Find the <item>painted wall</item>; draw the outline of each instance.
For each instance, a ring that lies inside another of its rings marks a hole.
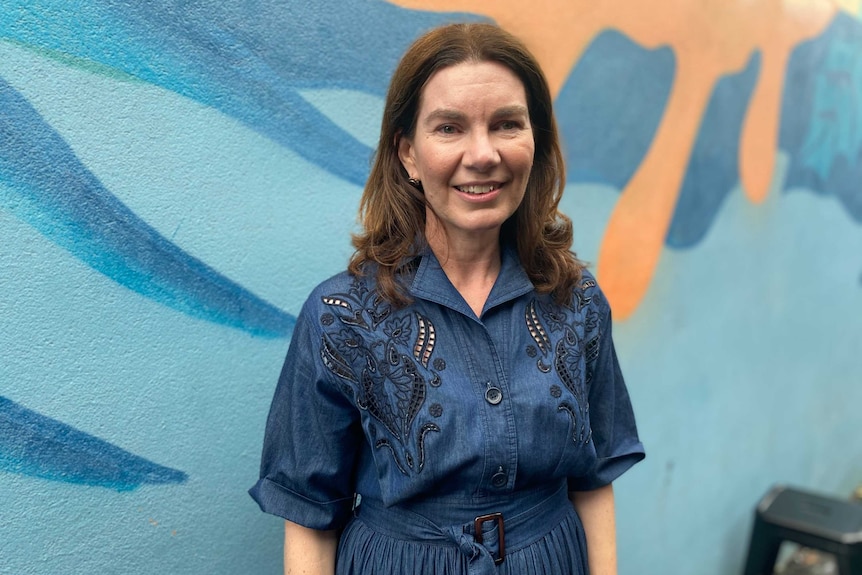
[[[345,265],[356,208],[374,144],[388,76],[408,43],[429,26],[457,19],[494,20],[525,39],[542,62],[554,91],[569,167],[564,209],[576,222],[576,250],[594,265],[615,309],[617,342],[649,458],[617,483],[621,574],[731,575],[742,565],[753,505],[772,483],[784,482],[844,496],[862,479],[862,368],[862,20],[859,1],[781,0],[643,3],[637,0],[534,0],[527,9],[519,1],[421,0],[151,2],[0,0],[0,509],[0,574],[279,573],[281,521],[261,514],[244,491],[255,481],[265,414],[297,312],[310,288]]]

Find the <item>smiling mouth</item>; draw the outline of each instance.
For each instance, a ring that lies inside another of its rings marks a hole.
[[[487,185],[474,185],[454,186],[455,188],[464,193],[474,195],[480,195],[489,193],[498,189],[501,187],[501,184],[489,184]]]

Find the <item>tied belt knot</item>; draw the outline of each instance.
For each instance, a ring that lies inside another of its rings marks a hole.
[[[501,557],[496,561],[486,546],[476,542],[474,536],[468,533],[457,533],[454,527],[451,527],[446,530],[446,534],[456,543],[460,551],[468,559],[468,573],[471,575],[494,575],[496,572],[496,565],[503,561],[505,557]]]
[[[497,573],[497,566],[505,561],[507,550],[516,551],[540,539],[560,522],[571,509],[568,500],[566,482],[513,493],[506,497],[483,502],[450,500],[444,497],[426,499],[418,502],[387,507],[381,501],[362,497],[356,516],[376,531],[396,538],[425,542],[447,543],[454,545],[467,560],[469,575],[493,575]],[[482,512],[491,509],[493,513]]]

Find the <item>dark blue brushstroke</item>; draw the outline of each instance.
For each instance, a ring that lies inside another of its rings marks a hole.
[[[794,52],[789,62],[783,101],[779,142],[781,147],[793,158],[786,177],[786,189],[801,188],[817,193],[835,195],[855,221],[862,223],[862,22],[840,12],[822,35],[799,46]]]
[[[390,74],[408,43],[424,29],[449,20],[479,19],[475,16],[427,13],[404,10],[380,0],[285,2],[280,0],[201,2],[181,0],[155,0],[144,2],[105,0],[71,3],[65,0],[7,0],[0,14],[0,35],[32,46],[53,50],[107,66],[219,109],[338,176],[362,186],[368,173],[372,150],[347,133],[305,101],[297,91],[306,88],[349,88],[383,96]]]
[[[144,484],[172,484],[185,482],[188,476],[181,471],[159,465],[126,451],[100,439],[28,409],[4,397],[0,397],[0,470],[62,482],[104,487],[121,491],[132,490]]]
[[[722,202],[739,183],[739,145],[744,118],[760,71],[760,54],[756,52],[742,72],[724,76],[717,82],[706,110],[694,145],[666,241],[667,245],[673,248],[690,248],[701,241],[711,226]]]
[[[283,338],[291,333],[295,318],[264,301],[173,244],[137,216],[105,188],[95,176],[83,166],[66,143],[16,91],[0,78],[0,202],[52,240],[97,270],[121,284],[145,296],[192,316],[241,329],[256,335]]]
[[[662,117],[673,82],[675,63],[673,52],[667,47],[648,51],[617,31],[607,30],[598,35],[580,59],[557,98],[555,110],[559,126],[565,137],[565,154],[568,172],[567,179],[573,182],[606,182],[621,190],[631,177],[651,144],[656,130]]]

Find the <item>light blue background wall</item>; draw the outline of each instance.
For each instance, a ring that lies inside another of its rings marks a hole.
[[[414,12],[379,1],[140,3],[0,0],[0,509],[0,574],[163,573],[279,573],[281,521],[261,514],[244,491],[255,481],[264,420],[296,312],[314,284],[345,267],[358,199],[376,137],[387,78],[404,48],[420,31],[439,22],[480,16]],[[862,22],[841,12],[822,35],[797,47],[788,69],[781,118],[777,173],[765,204],[747,202],[734,173],[740,114],[759,70],[756,56],[740,74],[723,78],[715,92],[655,278],[637,312],[614,329],[649,458],[618,482],[621,574],[730,575],[741,566],[753,504],[776,481],[844,496],[862,480],[862,368]],[[572,170],[563,209],[575,219],[577,253],[595,263],[606,223],[624,185],[643,154],[673,78],[673,60],[608,30],[592,42],[556,101]],[[638,74],[655,82],[654,94],[602,107]],[[621,141],[620,150],[596,153],[610,133]]]

